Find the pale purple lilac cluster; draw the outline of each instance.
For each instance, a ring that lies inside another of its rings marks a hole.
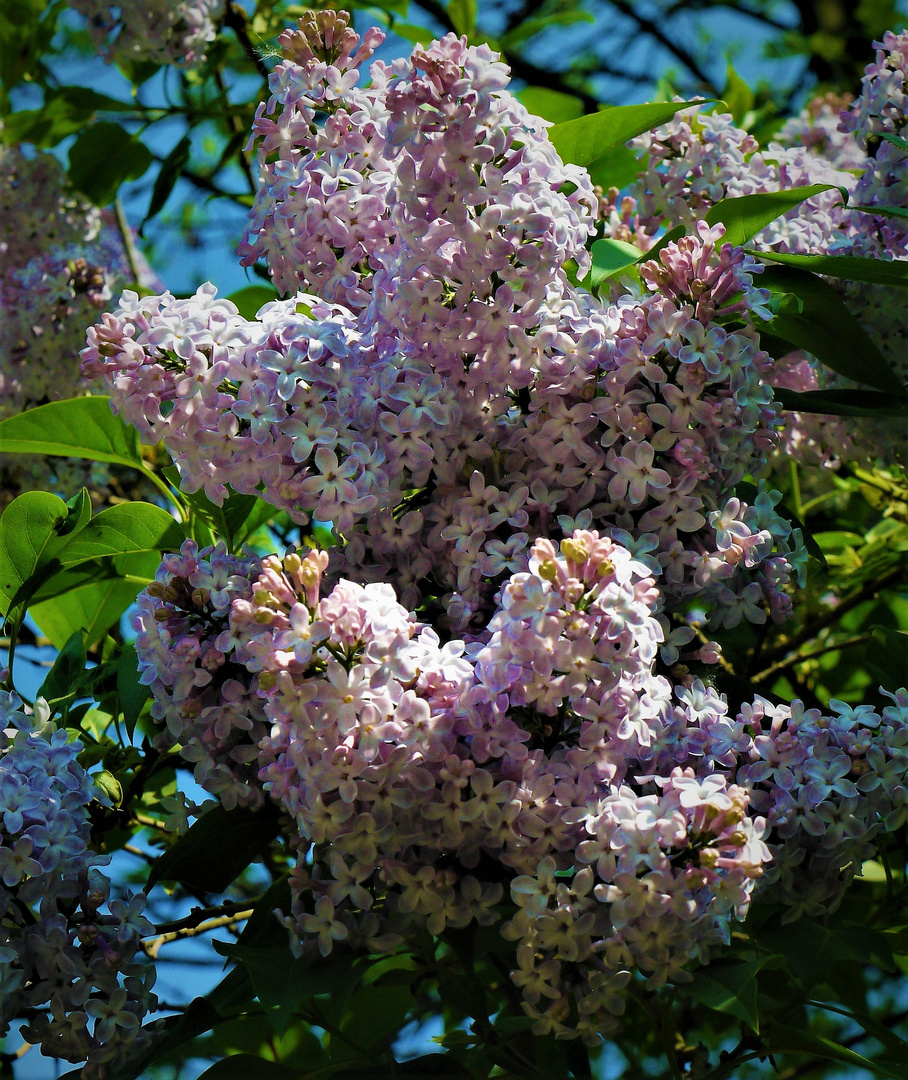
[[[28,157],[18,146],[0,147],[0,307],[3,313],[3,329],[0,335],[0,420],[48,401],[74,397],[87,391],[87,384],[80,371],[78,356],[87,328],[133,276],[120,232],[112,216],[96,209],[68,189],[61,165],[47,152]],[[41,488],[71,495],[84,485],[103,486],[108,478],[106,467],[97,463],[4,455],[0,470],[0,504],[23,491]]]
[[[97,868],[110,860],[90,849],[90,808],[108,804],[106,798],[77,759],[82,746],[48,720],[50,711],[42,700],[27,714],[16,695],[5,693],[0,700],[0,961],[0,1034],[5,1034],[12,1019],[29,1009],[29,1022],[21,1034],[51,1056],[83,1064],[83,1080],[99,1080],[141,1050],[148,1037],[141,1029],[142,1017],[155,1007],[154,969],[140,958],[141,937],[154,929],[142,914],[144,895],[110,899],[110,882]]]
[[[253,134],[263,174],[243,258],[265,257],[280,288],[297,293],[245,320],[208,285],[189,300],[129,295],[89,334],[85,373],[103,377],[116,409],[150,441],[161,439],[177,461],[184,487],[220,503],[230,488],[260,495],[302,522],[330,519],[343,535],[339,548],[261,557],[186,544],[139,599],[137,653],[166,745],[179,744],[201,783],[229,807],[275,800],[293,824],[287,836],[297,855],[287,922],[298,953],[328,955],[337,944],[391,952],[411,933],[499,922],[516,951],[512,976],[537,1031],[596,1040],[615,1028],[635,971],[657,987],[716,955],[747,908],[774,850],[784,859],[775,884],[786,903],[797,890],[797,858],[823,878],[808,909],[829,910],[876,833],[893,825],[881,808],[904,774],[902,705],[874,723],[866,708],[852,726],[880,735],[828,736],[833,719],[755,701],[731,716],[725,699],[688,673],[719,658],[715,642],[697,645],[685,614],[693,604],[712,628],[787,618],[807,558],[800,533],[778,512],[779,494],[760,482],[750,504],[733,489],[765,467],[780,426],[756,327],[770,315],[758,263],[703,222],[640,267],[641,284],[602,301],[571,284],[561,264],[572,259],[584,274],[597,202],[584,172],[561,165],[538,122],[515,104],[496,54],[450,36],[391,66],[373,64],[371,88],[358,90],[359,69],[381,38],[376,30],[359,40],[343,16],[321,11],[281,38],[284,52]],[[808,149],[787,161],[786,185],[801,184]],[[614,201],[615,228],[641,228],[626,206]],[[807,235],[789,222],[778,237]],[[716,121],[716,138],[737,138]]]
[[[257,675],[252,675],[235,656],[238,641],[227,626],[234,601],[249,601],[260,561],[253,556],[243,557],[228,555],[223,545],[199,553],[195,543],[187,541],[179,554],[165,556],[152,584],[139,593],[135,627],[138,631],[136,646],[143,669],[142,680],[153,693],[152,716],[163,726],[156,743],[161,749],[179,743],[183,757],[194,763],[195,781],[220,799],[224,807],[261,806],[264,800],[257,776],[256,745],[268,731],[257,689]]]
[[[510,575],[486,632],[475,642],[443,641],[402,606],[388,584],[324,583],[329,556],[323,551],[241,560],[188,542],[139,602],[137,654],[169,733],[197,765],[197,777],[227,805],[259,805],[265,792],[292,818],[293,906],[284,916],[297,952],[329,954],[336,944],[392,952],[412,931],[500,922],[506,884],[516,909],[500,929],[517,951],[512,977],[538,1030],[595,1040],[615,1029],[624,1006],[623,989],[636,970],[653,986],[686,980],[690,963],[706,963],[729,939],[733,920],[744,918],[755,889],[787,909],[786,919],[832,911],[881,834],[903,823],[908,752],[908,695],[900,690],[883,711],[831,701],[829,713],[755,699],[732,714],[723,695],[691,676],[673,685],[656,664],[669,632],[652,570],[621,545],[593,531],[576,530],[557,546],[543,538],[534,543],[528,571]],[[707,646],[684,655],[685,662],[711,662],[715,652]],[[573,1000],[580,1018],[569,1024]]]
[[[112,4],[98,0],[68,0],[69,5],[86,18],[89,31],[99,50],[110,62],[124,64],[147,61],[162,64],[173,64],[183,68],[197,68],[205,62],[207,49],[217,36],[218,21],[224,14],[225,0],[133,0],[120,4]]]
[[[902,216],[871,212],[873,207],[904,209],[908,202],[908,149],[897,142],[908,120],[904,106],[908,86],[907,35],[888,33],[877,45],[877,61],[867,67],[860,96],[852,102],[827,97],[811,102],[800,116],[787,123],[769,145],[761,149],[752,135],[736,127],[730,115],[686,111],[662,127],[636,140],[634,146],[645,155],[645,168],[632,190],[638,201],[633,214],[627,206],[621,222],[612,222],[612,232],[653,233],[664,225],[702,218],[719,199],[815,184],[832,184],[849,192],[848,208],[835,191],[815,196],[776,220],[754,239],[753,246],[767,250],[800,254],[854,255],[887,259],[905,258],[908,226]],[[843,461],[866,460],[885,444],[896,456],[904,456],[904,433],[862,421],[860,430],[849,420],[795,414],[786,417],[778,458],[796,455],[801,462],[837,467]],[[893,369],[908,382],[905,348],[908,333],[900,291],[871,284],[835,282]],[[801,351],[777,359],[768,374],[773,385],[800,391],[852,386]]]

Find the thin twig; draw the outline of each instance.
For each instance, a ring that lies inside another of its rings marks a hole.
[[[753,682],[765,681],[780,672],[804,662],[824,655],[830,652],[836,651],[869,641],[873,635],[869,633],[862,633],[847,639],[826,645],[806,653],[802,653],[789,656],[773,664],[751,677]]]
[[[142,944],[143,951],[151,959],[155,959],[161,947],[166,944],[200,935],[214,929],[225,927],[248,919],[253,913],[253,908],[230,915],[226,915],[219,918],[209,920],[194,927],[189,927],[160,935],[154,938],[146,940]]]

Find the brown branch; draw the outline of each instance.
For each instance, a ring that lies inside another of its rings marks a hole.
[[[236,3],[228,3],[224,17],[224,26],[233,30],[248,59],[252,62],[267,85],[269,80],[270,72],[260,51],[255,47],[249,35],[246,12]]]
[[[211,930],[231,925],[248,919],[253,913],[254,909],[250,908],[231,915],[226,915],[200,923],[199,925],[169,932],[147,940],[142,943],[142,949],[149,958],[156,959],[159,951],[163,945],[197,936]]]

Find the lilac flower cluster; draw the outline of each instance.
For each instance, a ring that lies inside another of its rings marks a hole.
[[[459,416],[453,396],[425,361],[392,350],[375,348],[363,335],[349,311],[306,294],[264,306],[255,321],[244,320],[230,301],[215,299],[215,287],[205,284],[190,299],[177,301],[169,294],[144,297],[126,291],[119,307],[88,332],[89,347],[82,352],[85,377],[104,377],[118,411],[150,444],[163,440],[181,474],[184,491],[203,489],[209,498],[220,504],[230,484],[235,491],[256,494],[263,488],[269,500],[303,524],[312,516],[346,531],[372,511],[397,504],[407,489],[423,487],[444,448],[441,437]]]
[[[151,924],[143,917],[144,895],[110,900],[110,882],[96,868],[109,860],[94,853],[89,846],[89,806],[106,798],[76,758],[83,747],[48,720],[50,711],[41,700],[28,715],[15,695],[6,693],[0,703],[0,949],[3,977],[0,992],[0,1034],[6,1034],[10,1020],[28,1008],[32,1016],[22,1034],[50,1055],[85,1064],[80,1075],[86,1080],[97,1080],[141,1050],[147,1037],[141,1028],[141,1019],[157,1002],[152,992],[154,968],[138,959],[141,937],[151,932]]]
[[[722,198],[816,184],[830,184],[848,191],[851,203],[847,209],[834,191],[815,196],[776,220],[753,240],[754,246],[781,252],[846,255],[891,259],[904,257],[908,251],[908,226],[899,215],[872,212],[873,206],[905,208],[908,153],[899,141],[908,116],[904,106],[908,84],[907,36],[889,33],[877,45],[877,61],[867,67],[860,97],[854,101],[820,97],[780,130],[776,141],[761,149],[751,135],[736,127],[728,114],[698,115],[690,110],[633,143],[645,157],[645,168],[632,190],[638,201],[634,215],[626,208],[623,224],[614,221],[613,228],[639,234],[679,220],[694,223]],[[778,458],[796,455],[803,462],[837,467],[842,461],[868,459],[883,445],[899,457],[905,454],[903,432],[862,422],[860,431],[852,421],[790,414],[785,420]],[[904,360],[908,330],[900,297],[881,285],[836,283],[893,369],[908,382],[908,365]],[[767,374],[772,384],[800,391],[851,386],[801,351],[776,360]]]
[[[441,643],[433,630],[416,622],[386,585],[341,581],[320,599],[326,552],[272,556],[244,568],[212,549],[168,558],[137,619],[139,659],[155,691],[156,712],[166,718],[192,760],[206,739],[238,727],[261,766],[259,780],[295,823],[289,842],[300,854],[291,882],[295,901],[285,920],[301,950],[328,954],[338,941],[391,951],[412,929],[495,923],[507,879],[520,912],[502,930],[520,945],[514,978],[540,1028],[562,1032],[572,993],[586,1021],[569,1034],[607,1031],[620,1008],[618,994],[636,966],[657,983],[680,978],[689,959],[705,960],[728,936],[728,920],[742,916],[768,853],[761,842],[762,821],[747,817],[747,793],[716,778],[700,783],[678,769],[656,782],[662,794],[643,794],[651,763],[674,725],[670,683],[653,669],[666,632],[657,612],[661,598],[648,568],[619,544],[594,532],[577,530],[557,548],[545,539],[534,544],[529,570],[509,578],[483,644]],[[236,694],[217,678],[225,653],[247,672],[231,680],[258,695],[271,730],[236,725]],[[205,628],[206,647],[189,619],[179,626],[175,594],[195,586],[193,603],[215,604],[227,631]],[[218,791],[230,806],[238,784]]]
[[[184,68],[195,68],[204,63],[208,46],[214,41],[217,33],[217,22],[224,10],[226,0],[135,0],[122,4],[112,4],[95,0],[68,0],[68,4],[86,18],[91,35],[102,54],[112,63],[147,61],[162,64],[174,64]]]
[[[256,695],[257,679],[235,657],[238,642],[228,626],[232,603],[250,599],[259,561],[254,557],[241,558],[227,554],[223,545],[199,553],[193,541],[186,541],[178,555],[165,556],[153,582],[139,594],[134,626],[138,633],[135,646],[143,668],[142,681],[152,689],[152,716],[164,726],[156,742],[161,748],[180,743],[182,756],[193,763],[197,783],[218,797],[226,807],[263,805],[264,799],[257,779],[256,746],[267,730],[261,703]]]
[[[832,704],[833,715],[755,700],[733,711],[717,692],[689,675],[689,665],[716,663],[718,644],[695,646],[687,614],[694,603],[712,628],[787,619],[806,559],[802,536],[777,510],[781,496],[761,481],[748,502],[734,488],[764,470],[780,425],[756,326],[770,315],[759,264],[699,218],[720,194],[794,186],[834,173],[803,146],[765,156],[726,119],[682,117],[664,138],[644,219],[609,199],[611,227],[639,236],[688,193],[694,200],[690,234],[640,266],[641,284],[600,300],[570,282],[562,264],[572,258],[584,273],[597,203],[588,176],[559,162],[540,122],[515,103],[496,54],[449,36],[393,65],[372,64],[370,88],[359,89],[360,69],[382,37],[377,30],[360,39],[336,12],[317,12],[281,37],[284,51],[254,125],[262,177],[242,255],[250,263],[263,256],[288,299],[267,305],[250,322],[206,285],[188,300],[125,294],[120,308],[89,333],[85,375],[104,378],[116,409],[150,441],[163,440],[186,488],[220,503],[229,489],[261,495],[299,521],[330,520],[343,535],[341,547],[260,557],[186,543],[139,598],[137,653],[164,745],[179,745],[202,784],[228,807],[278,802],[296,858],[287,923],[298,954],[329,954],[337,944],[391,952],[412,932],[498,923],[516,951],[512,978],[538,1031],[593,1041],[615,1029],[634,973],[658,987],[717,955],[759,885],[798,911],[828,911],[878,834],[900,824],[908,699],[901,690],[884,714]],[[764,242],[792,251],[816,241],[817,219],[779,223]],[[815,205],[850,228],[832,196]],[[673,162],[687,152],[699,161],[689,178]],[[802,876],[821,880],[803,904]]]
[[[379,291],[385,318],[414,337],[416,344],[437,345],[437,335],[455,324],[462,351],[472,354],[503,321],[514,327],[543,297],[547,270],[574,256],[587,262],[583,245],[592,232],[593,193],[586,171],[561,163],[545,134],[546,123],[531,115],[506,91],[510,73],[487,46],[471,47],[451,34],[395,64],[373,63],[369,90],[357,88],[361,67],[385,35],[373,28],[361,40],[347,24],[347,13],[311,12],[280,38],[285,58],[271,75],[271,98],[259,106],[251,143],[257,150],[262,177],[241,253],[246,266],[265,256],[280,289],[311,288],[326,298],[359,310]]]
[[[133,276],[118,227],[111,218],[68,191],[61,166],[52,155],[41,153],[31,158],[15,146],[0,147],[0,301],[4,322],[0,343],[0,419],[47,401],[77,396],[87,390],[77,359],[88,325]],[[89,464],[4,456],[0,473],[0,503],[36,487],[73,494],[92,476],[103,483],[105,470]]]

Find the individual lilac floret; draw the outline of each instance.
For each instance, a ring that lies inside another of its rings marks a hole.
[[[85,1080],[103,1080],[109,1069],[119,1067],[144,1048],[149,1038],[141,1028],[142,1016],[157,1004],[153,994],[154,968],[138,959],[141,938],[153,929],[142,915],[143,895],[109,901],[109,882],[96,868],[110,861],[90,849],[90,805],[106,799],[77,759],[83,746],[49,720],[50,711],[41,699],[28,714],[15,694],[0,694],[0,961],[4,967],[0,988],[0,1037],[9,1031],[9,1022],[27,1010],[30,1021],[21,1034],[49,1055],[84,1065],[79,1075]]]

